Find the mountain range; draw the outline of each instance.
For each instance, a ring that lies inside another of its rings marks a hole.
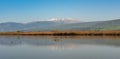
[[[101,21],[87,22],[83,22],[73,19],[69,18],[65,19],[65,18],[60,19],[54,18],[54,19],[49,20],[51,21],[41,21],[26,23],[20,23],[12,22],[0,23],[0,32],[4,32],[17,31],[48,31],[59,30],[57,31],[64,30],[120,30],[120,19],[111,20],[107,21]]]

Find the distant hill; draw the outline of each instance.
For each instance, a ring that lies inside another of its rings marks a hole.
[[[89,22],[76,22],[70,23],[72,22],[68,23],[69,21],[66,22],[66,20],[64,21],[65,20],[60,21],[56,20],[58,21],[42,21],[27,23],[25,24],[12,22],[2,23],[0,23],[0,32],[4,32],[15,31],[45,31],[60,30],[120,30],[120,19],[116,19],[116,20],[103,21]]]
[[[37,22],[33,22],[25,24],[12,22],[2,23],[0,25],[0,31],[3,32],[16,31],[31,31],[33,29],[39,29],[39,30],[49,27],[56,25],[59,25],[57,23],[50,21],[41,21]]]
[[[17,31],[45,31],[48,29],[46,28],[51,28],[55,26],[60,26],[58,25],[66,24],[75,23],[79,21],[78,20],[74,20],[75,19],[69,18],[63,18],[57,19],[56,17],[53,21],[53,19],[48,21],[41,21],[26,23],[27,24],[13,22],[0,23],[0,32],[4,32]],[[73,20],[75,21],[73,23]],[[70,21],[72,22],[69,22]]]
[[[120,30],[120,19],[115,19],[117,20],[103,21],[89,22],[78,23],[70,24],[65,24],[55,27],[54,28],[54,29],[59,30]]]
[[[20,30],[24,29],[24,24],[12,22],[9,22],[5,23],[0,23],[0,30],[1,32],[8,31],[13,31]]]

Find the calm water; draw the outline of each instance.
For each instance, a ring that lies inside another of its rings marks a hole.
[[[94,37],[96,38],[92,37],[93,38],[89,37],[81,37],[83,38],[79,37],[47,37],[31,36],[0,36],[0,59],[120,59],[120,39],[118,38],[110,38]]]

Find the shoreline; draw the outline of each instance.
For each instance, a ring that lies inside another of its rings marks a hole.
[[[105,30],[103,31],[55,31],[41,32],[0,32],[0,35],[33,35],[46,36],[120,36],[120,31],[118,30],[108,30],[110,31]]]

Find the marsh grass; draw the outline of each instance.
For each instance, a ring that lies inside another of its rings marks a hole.
[[[0,35],[46,35],[59,36],[78,36],[76,35],[83,36],[120,36],[120,31],[116,30],[107,31],[103,30],[105,31],[95,31],[91,30],[93,31],[55,31],[41,32],[19,32],[21,31],[17,32],[19,31],[13,32],[0,32]]]

